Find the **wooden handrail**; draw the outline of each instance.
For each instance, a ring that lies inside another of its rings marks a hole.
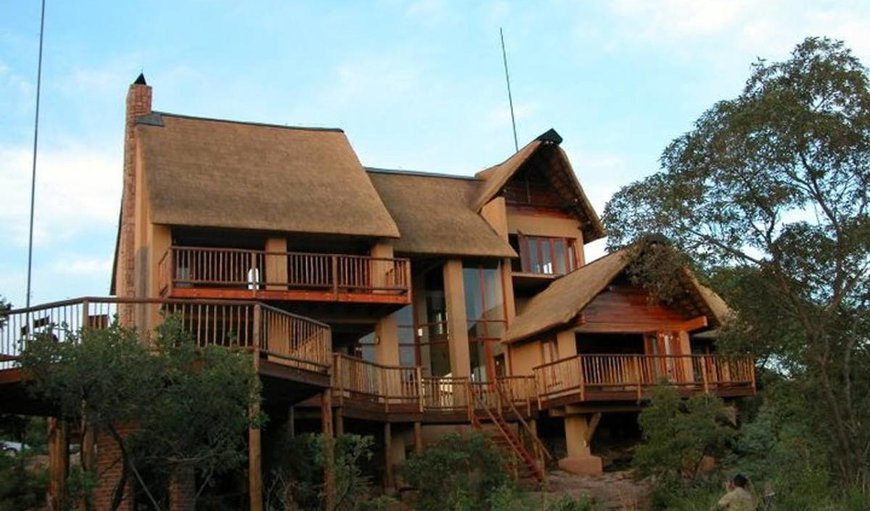
[[[304,252],[286,252],[216,247],[171,246],[167,250],[171,264],[167,270],[169,282],[165,285],[160,284],[161,290],[188,287],[240,288],[255,291],[263,289],[313,289],[328,290],[334,293],[367,291],[409,294],[411,285],[410,274],[410,260],[406,258],[395,258],[350,254],[335,254]],[[162,259],[158,271],[163,272],[162,266],[169,265]]]
[[[5,319],[6,323],[0,330],[0,354],[15,359],[34,333],[50,334],[60,342],[76,338],[73,334],[83,329],[106,328],[116,319],[124,326],[134,327],[147,334],[161,323],[165,315],[178,315],[183,329],[191,334],[199,346],[214,344],[239,347],[282,359],[295,366],[321,373],[328,373],[330,367],[331,337],[329,325],[252,301],[222,300],[184,300],[147,298],[83,297],[8,311]]]
[[[534,432],[528,423],[524,419],[515,406],[512,399],[507,400],[512,411],[522,426],[533,440],[537,448],[541,449],[541,452],[543,452],[548,460],[552,460],[554,458],[546,447],[538,437],[536,432]],[[497,392],[502,393],[502,390],[499,385],[496,385]]]
[[[754,386],[754,362],[747,356],[732,358],[709,355],[655,355],[633,354],[589,354],[568,357],[536,366],[533,370],[538,384],[539,399],[545,400],[577,392],[581,401],[586,400],[589,390],[632,391],[638,400],[642,398],[644,389],[649,389],[664,380],[676,385],[699,391],[708,392],[732,385]]]

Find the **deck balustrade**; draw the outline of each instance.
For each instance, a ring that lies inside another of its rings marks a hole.
[[[122,325],[135,328],[149,336],[168,314],[177,317],[183,329],[191,334],[195,342],[201,346],[210,345],[233,346],[257,352],[285,364],[309,371],[327,374],[331,364],[331,333],[327,325],[255,302],[232,301],[178,300],[161,300],[87,297],[8,311],[0,327],[0,370],[15,368],[18,355],[36,335],[50,335],[59,342],[74,341],[83,329],[106,328],[116,320]]]
[[[172,246],[157,263],[160,294],[167,297],[201,297],[224,298],[258,297],[262,298],[385,303],[410,303],[410,263],[408,259],[374,257],[355,255],[327,254],[292,252],[271,252],[256,250]]]
[[[500,411],[512,410],[529,417],[534,409],[547,406],[553,399],[564,398],[572,402],[607,400],[638,401],[649,397],[650,390],[664,380],[687,393],[707,393],[732,396],[754,394],[755,385],[753,360],[748,357],[727,358],[711,355],[667,356],[625,355],[581,355],[534,367],[534,376],[501,376],[493,382],[474,381],[466,377],[424,376],[421,367],[386,366],[341,354],[335,354],[332,389],[340,402],[351,404],[363,401],[370,407],[384,412],[397,411],[429,413],[473,413],[472,403]]]
[[[754,362],[748,356],[726,357],[711,355],[621,355],[603,354],[574,356],[538,366],[533,369],[535,376],[538,394],[542,403],[559,398],[574,398],[584,401],[608,399],[642,399],[648,396],[651,389],[661,382],[669,383],[686,392],[700,392],[724,395],[747,395],[755,392]]]

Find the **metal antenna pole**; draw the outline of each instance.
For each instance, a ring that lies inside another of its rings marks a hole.
[[[503,60],[507,87],[510,110],[513,134],[515,145],[515,151],[518,151],[518,142],[512,97],[508,67],[503,32],[502,28],[500,26],[500,33],[501,45],[503,56]]]
[[[39,114],[41,83],[42,62],[43,52],[43,42],[45,11],[45,0],[42,0],[41,5],[40,31],[38,61],[38,68],[36,92],[36,102],[34,128],[33,153],[32,164],[31,189],[29,231],[27,272],[26,295],[26,307],[29,308],[31,303],[32,258],[35,202],[36,176],[37,157]]]

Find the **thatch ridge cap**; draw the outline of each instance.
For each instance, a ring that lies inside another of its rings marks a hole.
[[[269,128],[274,128],[301,131],[326,132],[345,133],[344,129],[329,127],[313,127],[284,125],[252,121],[246,121],[187,115],[154,110],[151,114],[187,120],[245,125],[249,126]]]
[[[372,173],[418,177],[436,178],[455,179],[466,181],[479,181],[481,180],[473,176],[468,176],[452,174],[415,170],[393,169],[389,169],[377,167],[371,167],[365,166],[364,168],[367,172]]]

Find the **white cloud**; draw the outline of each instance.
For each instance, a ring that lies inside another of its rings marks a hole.
[[[50,267],[51,272],[60,276],[87,276],[104,277],[111,272],[113,261],[113,257],[106,257],[100,258],[76,254],[71,255],[63,255],[54,259]]]
[[[511,113],[509,105],[496,108],[490,111],[486,116],[484,126],[489,129],[499,129],[511,126]],[[514,116],[517,121],[533,117],[538,112],[538,105],[535,103],[526,103],[520,104],[518,103],[514,105]]]
[[[116,223],[119,209],[122,166],[118,152],[79,146],[70,146],[62,148],[40,150],[37,161],[36,206],[34,232],[34,244],[44,244],[73,238],[79,233],[89,228],[110,226]],[[32,155],[29,148],[0,146],[0,203],[4,205],[0,211],[0,233],[14,244],[20,246],[26,245],[29,219]]]
[[[611,3],[611,8],[616,15],[637,22],[643,20],[638,24],[634,33],[639,38],[655,40],[665,39],[674,40],[725,31],[735,25],[747,9],[754,6],[755,2],[744,0],[661,0],[654,2],[643,0],[619,0]]]
[[[652,2],[641,0],[619,0],[609,4],[611,12],[617,19],[616,30],[606,34],[611,45],[656,45],[676,55],[706,53],[712,63],[721,58],[731,62],[737,60],[746,62],[757,56],[775,59],[785,58],[790,49],[807,36],[826,36],[843,40],[864,60],[870,59],[870,31],[866,30],[867,5],[852,1],[823,2],[797,7],[792,0],[768,0],[764,2],[745,0],[667,0]]]

